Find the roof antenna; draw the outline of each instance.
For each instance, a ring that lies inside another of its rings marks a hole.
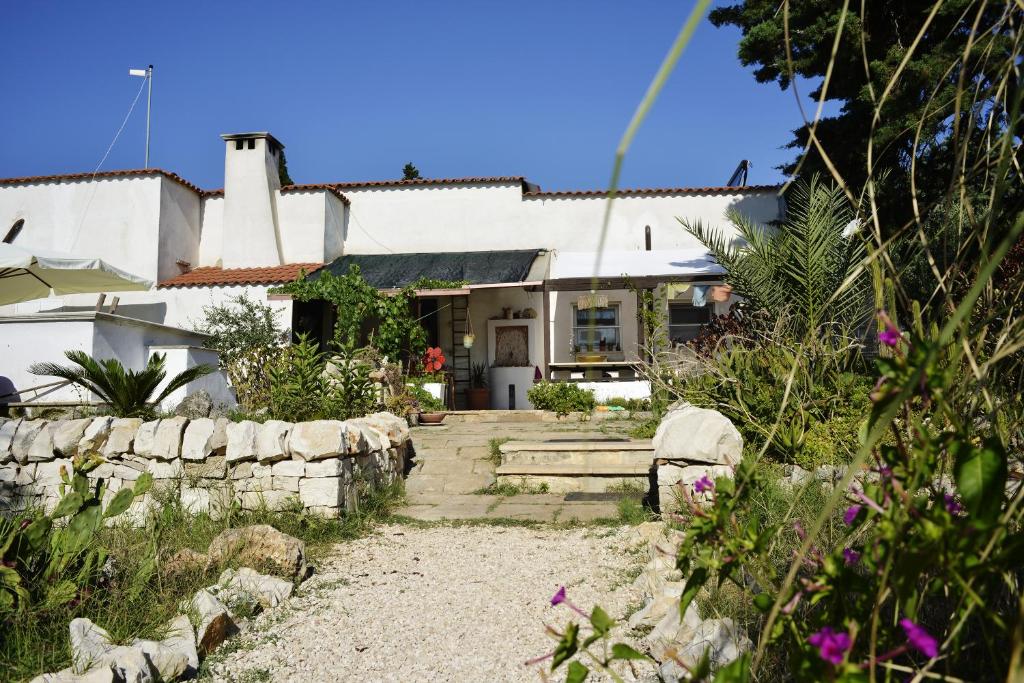
[[[744,159],[739,162],[737,167],[725,185],[728,187],[745,187],[747,184],[748,171],[751,166],[750,162]]]

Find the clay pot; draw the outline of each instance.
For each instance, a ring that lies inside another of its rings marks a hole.
[[[471,388],[467,390],[467,401],[469,410],[488,410],[490,407],[490,390],[487,388]]]

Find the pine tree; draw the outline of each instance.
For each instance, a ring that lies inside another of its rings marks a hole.
[[[403,171],[403,180],[411,180],[420,179],[421,177],[419,170],[410,162],[404,166]]]

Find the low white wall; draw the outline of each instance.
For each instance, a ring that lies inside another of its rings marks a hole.
[[[636,399],[643,399],[650,398],[652,392],[650,382],[642,380],[635,381],[580,382],[576,385],[584,389],[588,389],[594,392],[595,398],[599,403],[608,401],[613,398]]]

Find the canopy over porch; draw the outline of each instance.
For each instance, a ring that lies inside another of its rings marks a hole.
[[[559,251],[554,254],[546,287],[550,290],[620,289],[631,286],[642,289],[649,288],[668,282],[686,282],[704,280],[717,280],[725,271],[705,249],[643,250],[609,250],[599,253],[594,251],[578,252]]]

